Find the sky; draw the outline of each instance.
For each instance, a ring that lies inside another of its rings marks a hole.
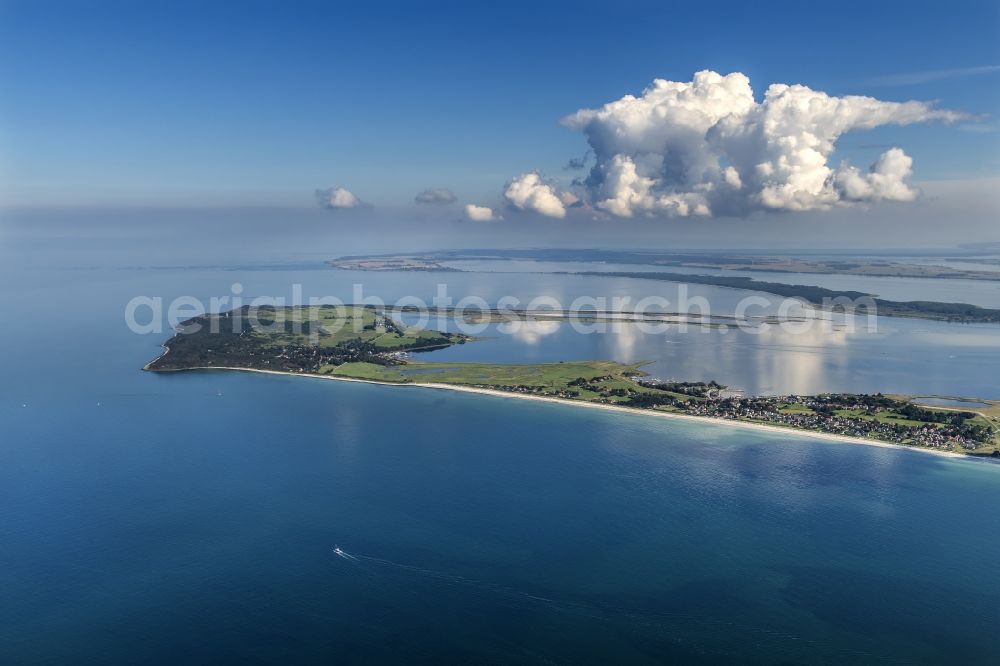
[[[475,223],[526,238],[542,224],[573,225],[602,236],[686,233],[687,228],[777,229],[800,222],[833,229],[879,220],[887,239],[916,223],[927,239],[938,238],[942,215],[957,219],[963,240],[998,240],[996,196],[1000,168],[1000,2],[682,3],[490,3],[132,2],[7,0],[0,4],[0,210],[180,209],[282,211],[338,223],[400,224],[403,218],[425,224]]]

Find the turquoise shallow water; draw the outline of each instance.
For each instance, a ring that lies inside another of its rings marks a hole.
[[[159,337],[135,336],[122,323],[123,298],[141,288],[212,294],[222,279],[211,271],[109,271],[5,271],[2,294],[9,313],[0,350],[0,424],[0,663],[91,663],[435,661],[559,663],[760,662],[996,663],[1000,656],[994,639],[1000,583],[992,568],[1000,559],[1000,465],[601,411],[437,391],[223,372],[159,376],[138,371],[158,350]],[[336,556],[335,545],[355,558]]]

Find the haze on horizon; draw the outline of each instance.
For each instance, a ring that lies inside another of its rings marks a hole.
[[[365,8],[298,2],[296,11],[266,3],[99,3],[5,2],[0,23],[0,148],[0,237],[24,238],[54,227],[84,235],[137,225],[176,225],[222,238],[238,229],[262,243],[352,238],[351,247],[377,247],[390,231],[392,249],[485,246],[804,248],[917,248],[1000,241],[1000,45],[1000,5],[971,2],[913,10],[907,3],[845,3],[834,13],[793,3],[765,14],[740,2],[706,10],[638,2],[612,14],[602,3],[583,3],[573,10],[516,3],[503,8],[391,3]]]

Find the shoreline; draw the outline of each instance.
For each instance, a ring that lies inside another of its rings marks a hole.
[[[167,353],[168,348],[160,356],[144,365],[142,370],[152,372],[182,372],[204,370],[242,371],[292,377],[298,377],[369,384],[394,387],[411,387],[454,391],[523,400],[529,400],[605,410],[619,413],[682,420],[697,423],[757,430],[786,435],[799,435],[834,442],[918,452],[955,459],[973,459],[977,457],[961,453],[934,449],[927,447],[910,446],[877,440],[802,429],[789,428],[761,423],[675,413],[546,396],[530,395],[461,385],[428,383],[398,383],[367,379],[240,367],[210,366],[161,370],[150,370],[149,366]]]

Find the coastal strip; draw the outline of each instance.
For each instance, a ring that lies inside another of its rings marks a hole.
[[[970,459],[966,454],[929,448],[897,444],[871,439],[800,429],[782,427],[759,423],[668,412],[545,396],[530,395],[468,386],[432,383],[402,383],[307,373],[281,371],[251,368],[215,366],[202,366],[185,368],[156,370],[156,372],[183,372],[193,370],[217,370],[250,372],[275,375],[371,384],[394,387],[411,387],[472,393],[496,397],[545,402],[610,411],[620,413],[680,420],[703,424],[756,430],[789,436],[799,435],[827,441],[919,452],[956,459]],[[152,362],[142,368],[148,371]]]
[[[372,307],[356,307],[344,312],[332,307],[269,308],[257,313],[261,326],[251,323],[245,306],[237,312],[202,315],[180,323],[174,336],[163,343],[165,352],[144,367],[151,372],[218,368],[264,370],[279,374],[358,380],[388,384],[412,384],[495,395],[553,399],[560,402],[618,408],[628,412],[689,417],[772,428],[867,440],[931,450],[1000,458],[1000,414],[943,410],[914,406],[909,400],[876,394],[822,394],[815,396],[745,396],[714,381],[664,381],[641,370],[642,363],[625,364],[604,360],[576,361],[537,364],[439,363],[409,360],[408,351],[473,343],[476,339],[466,335],[408,327]],[[1000,405],[990,401],[991,410]]]

